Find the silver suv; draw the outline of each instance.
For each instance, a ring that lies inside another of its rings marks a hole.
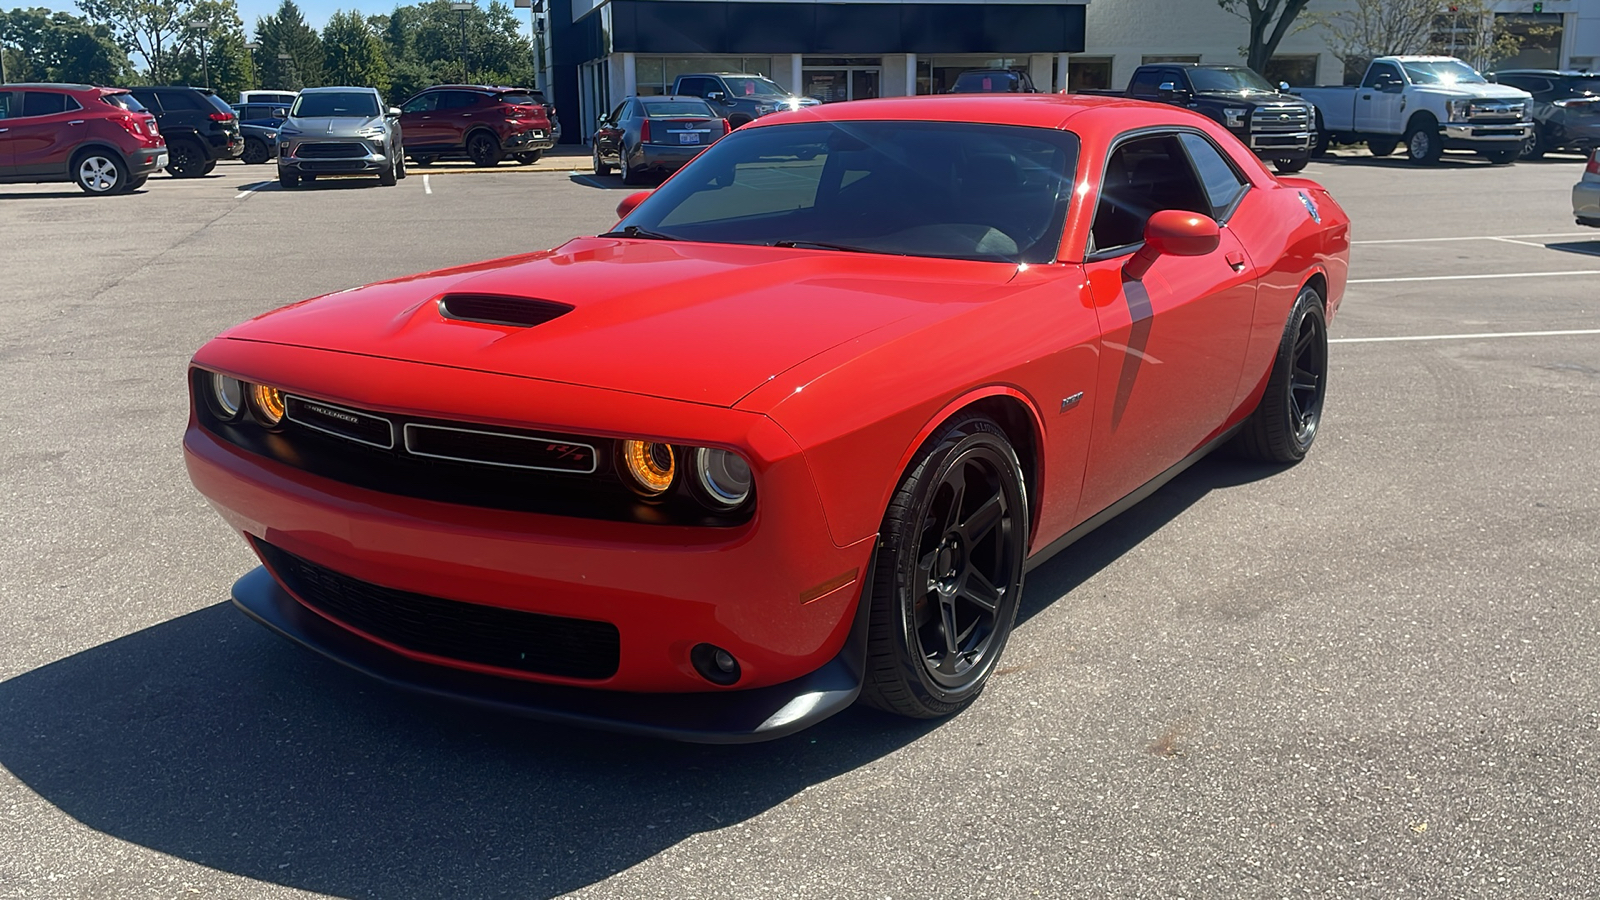
[[[320,175],[375,174],[383,185],[391,186],[405,176],[404,155],[398,108],[385,108],[376,89],[366,87],[323,87],[301,90],[278,132],[278,169],[280,186],[291,189]]]

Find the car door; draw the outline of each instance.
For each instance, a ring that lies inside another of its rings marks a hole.
[[[0,177],[16,174],[12,162],[12,152],[10,139],[12,119],[20,116],[22,91],[0,91]]]
[[[1399,67],[1392,63],[1379,61],[1371,64],[1361,86],[1357,89],[1354,113],[1354,126],[1357,131],[1397,135],[1402,131],[1405,98],[1403,93],[1406,82]]]
[[[438,129],[439,143],[455,147],[464,147],[468,130],[476,123],[479,105],[487,106],[485,95],[470,91],[448,90],[440,92],[439,102],[433,120]]]
[[[629,105],[629,101],[624,101],[599,123],[593,138],[597,153],[604,162],[618,162],[619,149],[623,134],[622,119]]]
[[[408,149],[416,151],[442,142],[439,136],[440,130],[435,121],[436,109],[441,92],[433,91],[414,96],[403,105],[400,120],[403,132],[406,136]]]
[[[1226,205],[1214,205],[1185,145],[1195,133],[1175,130],[1131,136],[1115,146],[1107,159],[1085,267],[1101,330],[1101,348],[1090,452],[1080,509],[1088,512],[1104,509],[1191,454],[1218,433],[1234,404],[1254,311],[1256,280],[1250,259],[1224,223],[1247,190],[1236,177],[1231,198],[1219,173],[1207,172]],[[1164,208],[1222,215],[1219,246],[1207,255],[1191,257],[1161,256],[1139,280],[1126,279],[1122,270],[1130,254],[1142,244],[1143,226],[1151,214]]]
[[[60,92],[25,90],[22,94],[21,116],[7,120],[7,132],[4,136],[10,146],[11,165],[16,175],[52,174],[67,171],[72,151],[89,135],[82,108],[73,97]]]

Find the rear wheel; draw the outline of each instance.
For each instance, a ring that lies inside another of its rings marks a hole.
[[[241,159],[244,163],[254,165],[267,163],[271,156],[270,149],[266,142],[258,138],[251,137],[246,139]]]
[[[995,668],[1012,629],[1021,596],[1028,513],[1021,466],[1001,427],[986,417],[968,414],[942,426],[927,442],[894,495],[884,519],[871,588],[867,670],[861,699],[876,708],[917,719],[951,715],[974,701]]]
[[[91,150],[77,157],[73,167],[74,181],[84,192],[94,195],[109,195],[130,190],[128,170],[120,158],[110,152]]]
[[[215,160],[208,160],[202,167],[202,175],[210,174],[215,169],[217,164]]]
[[[611,166],[602,162],[599,148],[596,146],[593,152],[593,173],[598,176],[602,176],[609,175],[611,171]]]
[[[484,132],[477,132],[469,138],[467,145],[467,153],[472,162],[479,167],[491,167],[497,165],[503,157],[497,140],[489,134]]]
[[[542,156],[542,151],[520,152],[514,155],[515,160],[520,163],[526,165],[530,165],[538,161]]]
[[[142,175],[130,179],[123,190],[123,192],[132,192],[144,186],[148,179],[148,175]]]
[[[618,153],[620,177],[624,185],[636,185],[642,182],[644,176],[641,171],[630,166],[626,147]]]
[[[1267,462],[1292,463],[1302,460],[1315,439],[1325,398],[1328,375],[1328,361],[1326,321],[1320,294],[1308,286],[1303,288],[1289,316],[1266,388],[1256,409],[1246,421],[1238,436],[1238,446],[1248,456]]]
[[[170,175],[180,178],[193,178],[203,176],[206,172],[206,162],[203,151],[197,143],[189,139],[177,139],[169,142],[169,155],[166,169]]]
[[[1398,145],[1398,141],[1393,138],[1378,138],[1368,140],[1368,147],[1371,154],[1375,157],[1387,157],[1393,154]]]
[[[293,189],[298,187],[300,180],[297,174],[280,168],[278,175],[278,180],[281,187],[285,189]]]

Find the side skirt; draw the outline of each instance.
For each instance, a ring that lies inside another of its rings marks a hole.
[[[1074,528],[1027,559],[1024,566],[1025,573],[1034,569],[1096,528],[1147,498],[1180,474],[1234,436],[1243,426],[1247,419],[1234,425],[1170,468],[1162,472],[1140,487]]]

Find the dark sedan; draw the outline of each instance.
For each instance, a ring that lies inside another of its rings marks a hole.
[[[598,175],[608,174],[615,165],[625,184],[638,184],[648,173],[671,174],[731,130],[728,121],[719,116],[702,98],[669,95],[627,98],[609,115],[601,118],[594,140],[594,172]]]
[[[1522,159],[1538,159],[1548,152],[1567,150],[1586,152],[1600,145],[1600,74],[1549,70],[1500,70],[1489,75],[1494,81],[1527,91],[1533,96],[1533,114],[1536,126],[1523,151]]]

